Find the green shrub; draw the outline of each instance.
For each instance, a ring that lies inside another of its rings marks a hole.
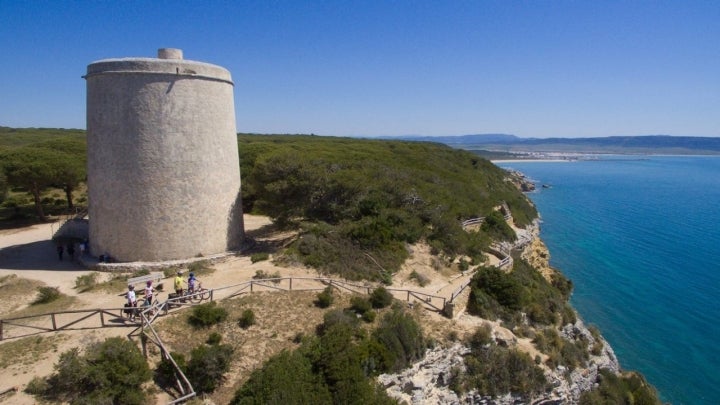
[[[239,319],[238,323],[241,328],[246,329],[255,324],[256,323],[255,316],[254,312],[250,309],[245,309],[242,313],[240,318]]]
[[[371,310],[372,306],[370,302],[367,298],[357,296],[353,296],[350,301],[351,305],[350,309],[356,313],[362,315],[367,312]]]
[[[322,308],[327,308],[333,304],[334,300],[333,289],[331,286],[327,286],[322,292],[318,293],[317,298],[314,302],[317,307]]]
[[[255,253],[251,255],[250,259],[253,264],[258,262],[268,260],[269,258],[269,254],[265,252],[266,253]]]
[[[477,328],[473,334],[469,337],[468,342],[468,346],[473,350],[481,350],[487,345],[493,342],[492,333],[492,329],[490,325],[485,322],[483,325]]]
[[[192,311],[187,321],[192,325],[199,328],[202,327],[207,327],[222,322],[227,318],[228,314],[224,308],[217,306],[217,303],[213,301],[195,306]]]
[[[222,336],[220,333],[216,332],[212,332],[208,337],[206,343],[210,345],[214,345],[219,344],[222,340]]]
[[[119,337],[114,337],[89,346],[83,356],[76,347],[61,354],[53,374],[45,380],[45,384],[36,381],[31,389],[36,395],[44,399],[75,404],[103,403],[144,404],[147,400],[141,386],[151,378],[152,374],[140,350],[129,340]]]
[[[373,308],[384,308],[388,306],[392,303],[394,297],[388,290],[383,287],[378,287],[371,293],[369,299],[371,304]]]
[[[169,359],[163,357],[154,371],[153,380],[161,387],[167,389],[175,386],[176,384],[177,372],[175,367]],[[180,369],[185,373],[187,368],[186,360],[183,354],[174,352],[171,352],[170,355]]]
[[[365,322],[370,323],[374,322],[375,319],[377,314],[374,311],[370,310],[364,313],[363,313],[361,317]]]
[[[418,284],[422,287],[427,286],[425,285],[429,284],[430,280],[429,278],[413,270],[408,278],[416,280]]]
[[[349,310],[335,309],[337,310],[331,310],[325,313],[323,319],[323,323],[317,327],[318,334],[321,335],[328,329],[336,325],[342,325],[351,329],[355,329],[359,325],[359,321],[355,313]]]
[[[150,270],[146,268],[143,268],[134,273],[134,276],[143,276],[148,275],[152,272]]]
[[[214,268],[210,265],[212,264],[207,260],[201,260],[190,263],[188,266],[188,271],[195,273],[196,276],[200,276],[204,274],[210,274],[214,272]],[[201,255],[196,257],[203,257]]]
[[[100,273],[94,272],[88,274],[82,275],[77,277],[75,281],[75,288],[80,292],[85,292],[93,289],[97,284],[97,280]]]
[[[410,314],[405,312],[401,309],[396,308],[383,316],[378,327],[373,333],[373,339],[377,340],[381,345],[385,347],[391,356],[387,359],[388,363],[383,365],[383,371],[398,371],[406,367],[411,363],[421,358],[427,346],[421,327]]]
[[[27,385],[24,392],[32,395],[42,397],[50,388],[50,387],[46,378],[35,376],[31,380]]]
[[[329,388],[320,374],[314,373],[312,362],[299,351],[290,352],[284,351],[270,359],[260,368],[253,371],[246,383],[237,390],[231,404],[235,405],[248,404],[277,404],[285,402],[297,404],[332,404],[332,397]]]
[[[528,354],[514,349],[509,349],[493,345],[477,350],[473,350],[471,354],[465,357],[466,373],[463,379],[464,390],[477,389],[481,395],[496,396],[512,393],[523,397],[528,400],[547,389],[548,383],[541,368],[537,366]]]
[[[56,300],[60,298],[61,294],[58,287],[41,286],[37,288],[38,294],[37,298],[32,302],[32,305],[44,304],[49,303]]]
[[[281,275],[279,271],[275,271],[274,273],[269,273],[262,270],[257,270],[255,274],[252,278],[254,279],[261,280],[272,279],[273,283],[277,284],[281,282],[280,277],[281,279]]]
[[[225,345],[212,345],[210,346],[202,345],[193,349],[191,353],[191,357],[187,364],[187,369],[186,376],[198,393],[211,393],[221,384],[224,378],[224,374],[229,370],[233,350],[231,346]]]
[[[605,369],[601,369],[598,378],[598,383],[597,387],[583,393],[580,398],[579,404],[584,405],[660,405],[661,403],[655,390],[640,374],[632,372],[625,373],[622,375],[616,375]]]

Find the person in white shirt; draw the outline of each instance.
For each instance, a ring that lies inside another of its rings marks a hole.
[[[146,282],[146,287],[144,291],[145,298],[145,302],[144,305],[149,307],[152,303],[153,295],[155,290],[152,285],[152,281],[150,280]]]
[[[129,317],[130,320],[134,320],[136,313],[135,309],[134,309],[137,305],[136,294],[134,290],[134,286],[132,285],[128,285],[128,291],[126,295],[128,307],[130,308]]]

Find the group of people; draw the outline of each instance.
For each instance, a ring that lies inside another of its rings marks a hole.
[[[56,248],[59,260],[62,261],[63,257],[65,250],[70,258],[71,259],[75,259],[75,254],[76,252],[75,247],[75,243],[71,242],[65,247],[61,244],[57,244]],[[83,241],[78,244],[80,257],[82,257],[87,249],[87,242]]]
[[[187,290],[188,294],[194,293],[199,286],[199,282],[194,273],[190,271],[189,276],[187,282],[183,275],[183,271],[178,271],[174,280],[174,286],[177,296],[182,296],[185,290],[183,285],[187,285]]]
[[[126,307],[128,307],[127,312],[130,320],[134,320],[137,311],[136,310],[138,303],[134,285],[130,284],[128,286],[128,292],[126,293],[127,301]],[[146,282],[146,286],[144,290],[144,301],[143,306],[148,307],[152,305],[153,301],[153,297],[156,290],[153,286],[151,279]]]
[[[184,286],[187,285],[187,293],[190,294],[194,293],[200,286],[199,280],[195,276],[194,272],[190,272],[187,281],[185,279],[183,275],[183,271],[178,271],[174,281],[175,291],[178,297],[181,297],[185,291]],[[136,313],[136,309],[138,305],[137,298],[134,285],[130,284],[128,286],[128,292],[126,293],[127,301],[126,305],[130,320],[134,320]],[[148,279],[144,292],[144,301],[143,306],[148,307],[153,304],[153,298],[156,290],[153,286],[153,281]]]

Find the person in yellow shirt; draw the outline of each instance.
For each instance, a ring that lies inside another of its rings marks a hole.
[[[182,296],[183,292],[183,287],[186,282],[183,276],[183,272],[182,271],[178,271],[176,276],[174,280],[174,285],[175,291],[178,297]]]

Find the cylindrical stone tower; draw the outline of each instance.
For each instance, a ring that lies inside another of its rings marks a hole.
[[[159,49],[158,58],[128,58],[100,60],[87,66],[87,121],[89,226],[90,250],[95,256],[106,254],[120,261],[160,261],[220,253],[239,248],[243,233],[239,162],[231,74],[225,69],[215,65],[183,59],[180,49]]]

